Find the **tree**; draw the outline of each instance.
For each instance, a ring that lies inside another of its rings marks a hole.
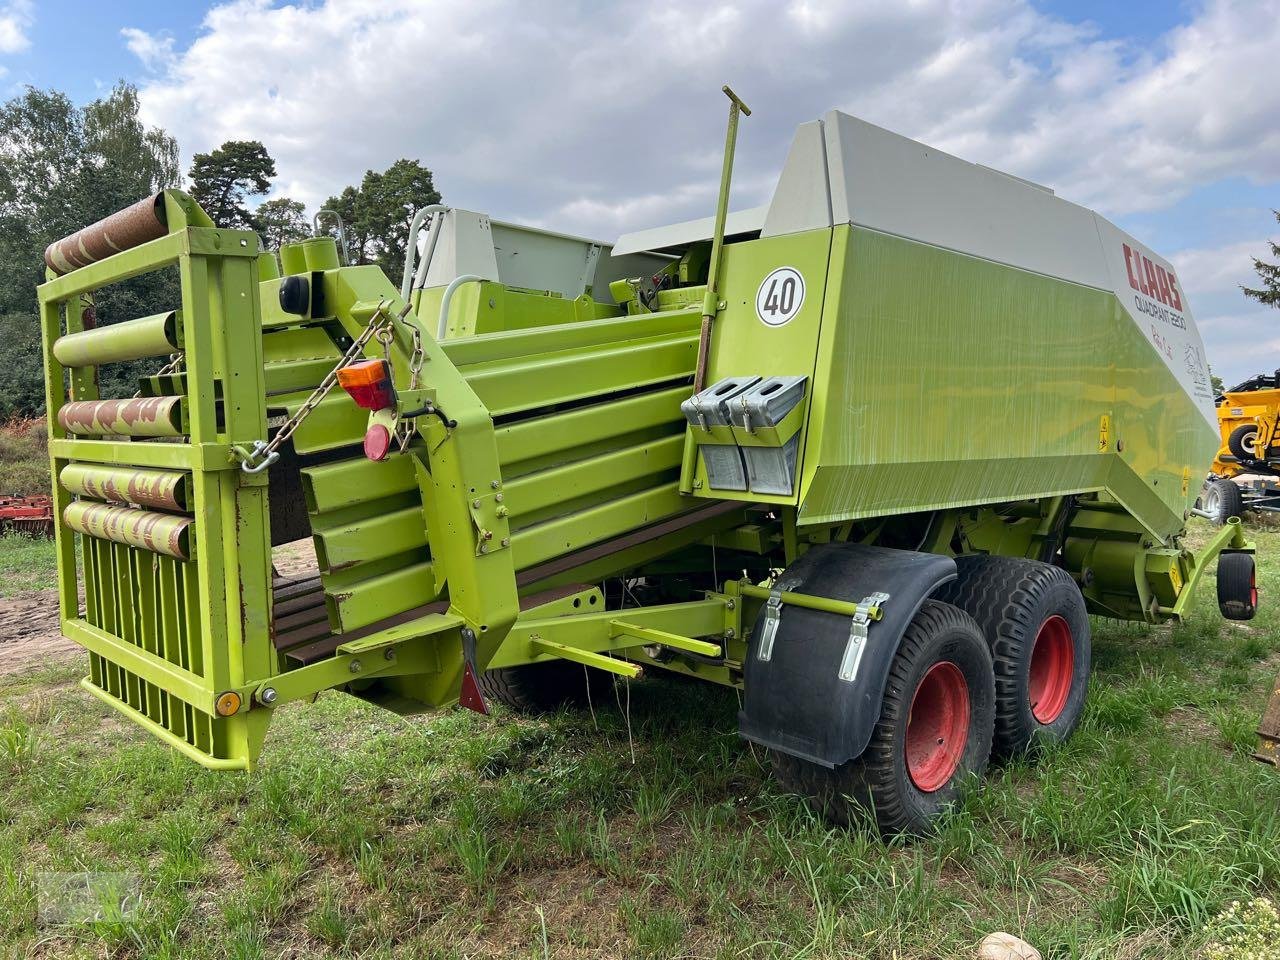
[[[139,120],[137,90],[129,84],[118,83],[108,95],[79,109],[63,93],[30,88],[0,105],[0,419],[38,414],[44,406],[35,286],[44,279],[43,249],[51,242],[115,212],[160,189],[178,185],[178,145],[163,129],[147,127]],[[99,291],[95,308],[100,324],[141,316],[178,303],[177,278],[172,269],[137,277]],[[137,376],[155,368],[157,361],[140,361],[134,364],[111,364],[99,370],[103,396],[129,396],[136,388]]]
[[[282,245],[306,239],[311,235],[303,203],[286,197],[280,197],[268,200],[259,205],[254,214],[259,232],[268,250],[278,251]]]
[[[1254,268],[1260,279],[1262,284],[1261,288],[1255,289],[1242,286],[1242,290],[1246,297],[1268,305],[1280,307],[1280,263],[1270,263],[1254,258]],[[1274,243],[1269,243],[1273,257],[1280,258],[1280,244]],[[1273,211],[1278,222],[1280,220],[1280,211]]]
[[[403,267],[411,221],[421,207],[440,202],[441,196],[435,188],[431,171],[416,160],[399,159],[383,172],[366,171],[359,188],[347,187],[340,195],[328,198],[324,208],[336,210],[343,218],[353,264],[376,263],[390,276],[397,276]]]
[[[272,179],[277,175],[276,164],[260,141],[227,141],[211,152],[194,154],[189,174],[191,195],[219,227],[256,230],[260,227],[255,216],[246,206],[248,197],[264,195],[269,191]]]

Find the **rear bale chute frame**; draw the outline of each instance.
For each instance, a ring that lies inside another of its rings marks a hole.
[[[1021,753],[1070,735],[1082,709],[1089,662],[1088,613],[1156,623],[1181,618],[1208,564],[1225,550],[1251,567],[1253,550],[1233,523],[1197,553],[1180,541],[1195,491],[1216,444],[1200,340],[1171,266],[1100,218],[1031,184],[952,158],[837,112],[800,127],[770,205],[730,216],[726,206],[736,122],[750,112],[733,96],[720,202],[715,218],[631,234],[612,247],[441,206],[426,212],[400,290],[374,266],[343,266],[334,242],[322,236],[264,255],[254,234],[216,228],[186,195],[169,190],[51,247],[41,292],[63,632],[91,652],[85,688],[196,761],[221,770],[253,767],[274,710],[333,687],[401,712],[452,706],[547,706],[573,694],[591,669],[631,679],[659,669],[745,689],[742,734],[772,751],[780,780],[842,822],[867,801],[886,832],[924,829],[993,753]],[[176,264],[183,298],[152,316],[86,329],[83,317],[94,289]],[[149,356],[171,358],[134,399],[98,396],[97,366]],[[271,546],[311,537],[318,569],[292,578],[272,576]],[[991,589],[1020,599],[991,607]]]

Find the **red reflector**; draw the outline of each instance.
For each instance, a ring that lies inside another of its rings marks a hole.
[[[338,382],[360,407],[374,411],[393,406],[395,402],[395,394],[390,375],[389,367],[385,360],[367,360],[352,364],[339,370],[337,374]]]
[[[481,714],[488,715],[489,711],[480,691],[469,661],[464,667],[464,674],[461,687],[460,705]]]
[[[363,443],[364,452],[367,458],[374,461],[381,461],[386,459],[391,446],[391,435],[388,429],[380,424],[374,424],[367,430]]]

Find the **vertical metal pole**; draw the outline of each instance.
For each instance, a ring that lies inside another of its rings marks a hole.
[[[694,393],[704,389],[712,326],[719,304],[719,279],[721,255],[726,220],[739,115],[750,116],[751,111],[726,84],[722,89],[731,102],[729,114],[718,201],[717,205],[706,292],[704,296],[698,356],[694,384]]]

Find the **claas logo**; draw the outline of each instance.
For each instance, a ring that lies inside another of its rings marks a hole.
[[[1168,271],[1127,244],[1123,244],[1124,255],[1129,283],[1133,289],[1168,306],[1176,311],[1181,312],[1183,308],[1177,285],[1177,280],[1172,271]]]

